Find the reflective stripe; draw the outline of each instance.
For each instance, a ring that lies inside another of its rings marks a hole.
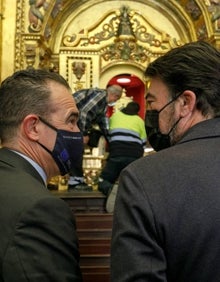
[[[119,136],[111,136],[110,138],[110,142],[117,141],[131,142],[135,142],[142,145],[142,142],[140,138],[136,138],[131,136],[121,136],[117,135]]]
[[[117,129],[112,129],[109,131],[110,135],[117,133],[122,134],[120,133],[125,133],[133,135],[138,137],[139,138],[140,138],[139,135],[139,133],[135,131],[129,129],[119,128],[115,128]]]
[[[122,128],[118,128],[116,129],[112,129],[109,131],[110,135],[110,142],[113,141],[119,141],[136,142],[142,145],[145,145],[146,141],[146,138],[142,139],[140,138],[139,134],[135,131],[130,130]],[[122,134],[123,133],[125,134]]]

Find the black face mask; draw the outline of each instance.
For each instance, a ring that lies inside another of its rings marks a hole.
[[[160,132],[159,125],[159,113],[163,110],[170,104],[176,100],[182,93],[178,95],[158,111],[156,110],[150,110],[146,112],[145,119],[145,125],[147,136],[148,139],[150,144],[155,151],[158,151],[167,148],[171,146],[170,134],[180,120],[181,118],[178,119],[167,134],[163,134]]]
[[[59,168],[61,176],[62,175],[64,175],[70,172],[73,168],[78,167],[79,164],[81,164],[83,155],[83,137],[81,132],[74,132],[63,130],[58,129],[40,117],[39,118],[40,120],[49,127],[57,132],[57,134],[56,141],[52,152],[48,149],[42,144],[38,142],[53,158]]]

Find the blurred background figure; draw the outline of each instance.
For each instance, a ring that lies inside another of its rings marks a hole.
[[[146,134],[144,121],[138,114],[140,107],[138,103],[133,101],[128,103],[126,107],[114,113],[110,118],[109,143],[109,155],[106,164],[101,173],[99,179],[98,185],[98,189],[104,194],[108,196],[107,204],[114,203],[115,190],[117,190],[117,185],[115,185],[114,191],[112,190],[113,186],[118,178],[121,171],[125,167],[132,162],[143,156],[144,152],[144,148],[146,145],[147,138]],[[112,208],[107,210],[108,212],[112,212]]]
[[[94,125],[98,125],[100,130],[102,134],[108,142],[108,138],[109,122],[106,113],[108,105],[111,106],[118,100],[121,98],[122,92],[122,87],[118,85],[112,85],[107,87],[107,89],[92,88],[88,89],[83,89],[78,91],[73,94],[73,97],[76,103],[77,107],[79,111],[79,116],[78,125],[80,129],[83,134],[84,144],[89,144],[89,133],[92,129]],[[82,161],[78,167],[71,171],[70,176],[68,183],[68,189],[87,190],[92,190],[92,188],[86,184],[83,175]]]

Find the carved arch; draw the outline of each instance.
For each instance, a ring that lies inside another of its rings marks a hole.
[[[133,65],[141,71],[149,61],[153,60],[171,48],[190,41],[201,40],[211,41],[214,45],[219,46],[220,14],[220,5],[211,0],[172,0],[168,1],[160,0],[151,1],[147,4],[145,0],[131,1],[105,1],[57,0],[33,0],[29,1],[17,0],[17,27],[15,45],[15,70],[30,67],[41,67],[60,72],[74,85],[78,87],[91,86],[98,83],[101,75],[113,66],[122,64]],[[127,18],[127,25],[131,27],[130,34],[119,33],[119,27],[123,20],[123,7],[128,7],[124,12]],[[165,24],[162,28],[155,19],[158,15]],[[83,29],[80,23],[80,19],[84,19]],[[77,73],[78,77],[74,74],[73,67]],[[84,65],[84,72],[80,69]]]

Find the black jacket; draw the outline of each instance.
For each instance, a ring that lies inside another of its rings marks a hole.
[[[150,282],[162,281],[175,282],[216,282],[220,281],[220,167],[220,117],[202,122],[192,127],[185,135],[179,143],[174,146],[135,161],[122,172],[119,185],[114,214],[111,256],[111,281],[118,282],[135,282],[139,281]]]
[[[1,240],[0,247],[0,281],[21,282],[27,281],[36,282],[42,282],[81,281],[81,274],[79,268],[79,259],[78,244],[76,234],[75,222],[70,209],[64,201],[54,196],[48,191],[39,174],[30,163],[17,154],[6,149],[0,149],[0,236]]]

